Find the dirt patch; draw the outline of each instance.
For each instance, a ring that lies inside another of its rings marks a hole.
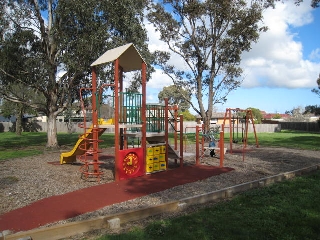
[[[320,163],[319,151],[303,150],[280,148],[260,147],[248,146],[249,151],[242,153],[240,150],[233,154],[227,153],[225,156],[224,166],[234,168],[234,171],[200,181],[179,186],[157,193],[136,199],[106,207],[97,211],[81,215],[77,217],[56,223],[48,224],[51,225],[74,221],[83,220],[108,214],[112,214],[152,206],[166,202],[197,195],[217,190],[238,184],[306,167],[315,165]],[[80,172],[81,163],[60,165],[56,164],[60,158],[60,152],[47,152],[42,155],[31,157],[9,160],[0,162],[0,215],[15,209],[28,205],[33,202],[44,198],[69,192],[103,183],[114,181],[114,148],[103,149],[104,158],[101,158],[103,175],[99,184],[94,178],[89,181],[84,180]],[[201,164],[219,166],[219,158],[215,157],[205,156],[201,160]],[[195,164],[195,156],[192,154],[187,154],[184,160],[186,165],[191,164]],[[195,146],[188,144],[187,153],[195,153]],[[173,159],[169,163],[169,168],[177,167]],[[237,149],[241,150],[243,145],[237,145]],[[76,238],[80,239],[81,235]]]

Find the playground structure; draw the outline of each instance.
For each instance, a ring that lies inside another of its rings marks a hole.
[[[194,127],[186,127],[184,137],[184,151],[187,152],[187,146],[190,140],[188,139],[190,134],[195,140],[195,154],[196,164],[200,164],[200,163],[204,156],[208,154],[212,157],[217,157],[218,155],[219,161],[219,167],[224,167],[224,156],[227,150],[224,146],[224,130],[223,125],[220,131],[220,127],[216,127],[209,129],[206,133],[203,123],[202,125],[198,125]],[[194,129],[195,131],[190,133],[186,133],[188,129]]]
[[[169,158],[174,159],[176,164],[179,159],[179,166],[183,167],[184,161],[183,157],[184,153],[183,148],[183,115],[178,115],[178,106],[168,106],[168,101],[166,98],[164,104],[146,104],[146,64],[132,43],[107,51],[91,64],[92,70],[92,88],[82,88],[80,92],[82,109],[85,113],[85,109],[81,92],[85,92],[91,96],[92,118],[92,123],[87,127],[86,113],[84,116],[84,121],[81,125],[84,129],[84,134],[82,134],[72,150],[61,154],[60,159],[60,164],[73,163],[79,160],[82,164],[80,171],[85,178],[92,177],[96,177],[100,182],[100,178],[103,173],[100,168],[99,154],[102,152],[99,148],[100,137],[106,129],[113,129],[115,134],[114,141],[115,164],[114,175],[116,181],[167,170]],[[113,102],[114,114],[113,118],[106,120],[99,117],[99,105],[101,101],[102,91],[106,88],[113,88]],[[124,91],[123,85],[123,73],[132,71],[141,71],[141,93]],[[114,79],[113,83],[105,83],[98,90],[97,85],[97,66],[110,63],[113,62],[114,74]],[[204,147],[204,134],[201,141],[199,133],[203,127],[197,126],[196,133],[196,165],[200,164],[200,160],[208,148],[212,150],[212,146]],[[222,131],[218,147],[213,146],[220,154],[220,167],[223,167],[224,150],[223,145],[223,133]],[[169,126],[174,130],[174,146],[170,145],[168,140]],[[201,152],[199,145],[200,141],[202,144]]]
[[[224,167],[224,156],[227,150],[224,145],[225,129],[229,129],[229,146],[228,153],[239,152],[239,149],[235,150],[233,147],[233,143],[237,143],[242,142],[242,150],[240,150],[243,154],[243,162],[244,160],[244,155],[247,149],[247,144],[249,125],[251,122],[253,129],[257,148],[259,145],[251,109],[244,110],[239,108],[227,108],[224,117],[223,124],[217,126],[216,124],[207,131],[205,131],[204,125],[200,126],[192,127],[185,127],[185,133],[186,139],[184,148],[186,152],[186,146],[188,141],[188,137],[187,128],[194,128],[196,129],[194,134],[196,143],[196,164],[198,164],[205,155],[209,153],[211,157],[218,155],[220,160],[219,167]],[[241,129],[241,140],[239,140],[239,129]]]
[[[145,174],[167,169],[168,163],[168,157],[180,160],[180,167],[183,167],[183,141],[180,141],[180,152],[177,151],[177,143],[178,131],[175,132],[175,148],[170,146],[168,140],[168,129],[170,124],[177,129],[177,124],[180,123],[180,129],[183,129],[183,116],[177,116],[177,107],[169,107],[166,99],[164,104],[146,104],[146,64],[132,43],[120,47],[107,51],[91,64],[92,70],[92,88],[81,89],[81,91],[91,92],[92,102],[92,124],[87,127],[86,117],[81,125],[84,129],[84,133],[80,136],[78,141],[70,152],[62,153],[60,157],[60,164],[73,163],[78,159],[82,162],[81,171],[86,178],[91,177],[96,177],[100,182],[100,178],[103,173],[100,169],[99,155],[101,151],[99,148],[99,136],[108,128],[113,129],[115,134],[114,142],[115,160],[114,176],[116,181],[129,178],[137,177]],[[114,117],[106,121],[99,118],[99,103],[101,92],[104,87],[109,87],[113,89],[113,97]],[[123,73],[137,70],[141,70],[141,93],[123,92]],[[103,84],[99,90],[97,87],[97,79],[96,66],[112,62],[114,65],[114,79],[113,83]],[[180,131],[180,140],[183,140],[182,131]],[[128,144],[132,140],[132,145]]]
[[[229,135],[230,133],[229,142],[229,153],[233,153],[233,143],[238,143],[239,141],[239,127],[241,130],[241,142],[243,143],[243,147],[242,152],[244,153],[246,149],[248,136],[249,123],[251,123],[253,128],[255,139],[256,147],[259,147],[259,145],[253,118],[252,111],[251,109],[247,109],[245,110],[238,108],[227,108],[225,113],[224,120],[222,126],[226,126],[226,122],[228,121],[229,123]],[[240,125],[240,119],[241,121],[241,128]]]

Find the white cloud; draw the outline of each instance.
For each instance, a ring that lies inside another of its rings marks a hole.
[[[151,78],[147,84],[147,102],[150,103],[156,103],[159,101],[158,98],[158,93],[164,88],[162,87],[168,86],[173,84],[172,80],[165,74],[164,74],[162,70],[157,68],[156,67],[155,72],[152,73]],[[152,53],[153,52],[157,50],[162,51],[169,51],[168,47],[165,43],[160,40],[160,34],[157,30],[156,32],[153,25],[145,19],[144,23],[148,34],[149,42],[149,49]],[[179,61],[181,61],[181,60],[177,58],[175,59]],[[174,63],[176,64],[178,62],[177,61]],[[171,60],[172,62],[172,56],[171,58],[170,62]]]
[[[154,69],[157,70],[153,73],[151,78],[147,84],[147,88],[151,88],[156,89],[161,91],[162,90],[164,86],[168,86],[173,84],[172,80],[165,74],[159,69]]]
[[[152,53],[153,52],[157,50],[163,51],[167,51],[168,49],[167,45],[162,41],[160,39],[160,32],[155,30],[154,26],[146,19],[144,21],[145,27],[147,31],[149,40],[149,49]]]
[[[303,1],[300,6],[296,6],[293,1],[286,1],[284,2],[276,2],[276,9],[267,9],[264,13],[264,20],[263,24],[268,26],[269,30],[265,33],[262,33],[258,42],[253,45],[251,51],[243,54],[241,65],[244,71],[244,81],[242,86],[246,88],[261,87],[304,88],[313,88],[319,74],[320,64],[320,48],[313,50],[307,59],[303,59],[303,42],[299,41],[299,37],[295,29],[313,22],[312,9],[310,5],[310,1]],[[149,51],[159,50],[168,51],[168,46],[160,40],[160,33],[155,31],[153,25],[145,20],[145,25],[148,33],[149,41]],[[171,80],[166,75],[161,74],[161,70],[157,70],[148,84],[148,88],[154,88],[160,90],[165,86],[172,84]],[[176,68],[182,70],[187,69],[183,60],[176,55],[172,55],[169,63],[173,63]]]
[[[147,94],[147,102],[150,103],[156,103],[159,101],[158,96],[159,92],[164,88],[162,87],[168,86],[173,84],[172,80],[159,69],[154,69],[157,70],[153,73],[151,78],[147,84],[147,90],[146,88]]]
[[[285,2],[287,4],[278,3],[277,6],[279,12],[278,13],[282,14],[286,22],[294,27],[299,27],[310,23],[313,21],[313,17],[311,13],[311,10],[310,1],[306,1],[302,2],[298,7],[294,2],[295,1],[291,1]]]
[[[303,43],[294,39],[298,35],[293,32],[295,27],[300,27],[313,21],[312,10],[309,1],[303,1],[299,7],[292,2],[287,1],[283,3],[278,1],[275,9],[269,9],[264,12],[264,23],[269,29],[266,33],[262,33],[258,42],[254,44],[251,51],[242,55],[243,60],[241,66],[243,66],[245,78],[242,86],[247,88],[263,86],[273,87],[296,88],[309,88],[314,87],[315,81],[319,73],[320,66],[320,62],[315,62],[309,61],[320,59],[320,50],[316,49],[310,54],[310,60],[303,60]]]
[[[175,53],[171,52],[167,44],[160,40],[160,32],[155,30],[155,27],[146,19],[145,18],[144,23],[148,34],[149,42],[149,49],[152,53],[153,52],[157,50],[170,52],[171,56],[169,62],[168,60],[168,64],[173,65],[174,65],[176,69],[183,70],[189,70],[186,65],[186,64],[182,58]]]
[[[320,48],[316,48],[318,49],[313,50],[309,56],[309,59],[312,60],[318,60],[319,62],[320,58]]]

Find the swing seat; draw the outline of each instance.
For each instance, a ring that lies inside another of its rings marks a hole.
[[[204,151],[201,157],[201,158],[208,154],[212,157],[214,157],[218,154],[219,156],[220,152],[220,148],[216,147],[204,147]],[[224,148],[224,152],[225,154],[227,149],[225,148]]]
[[[211,141],[210,143],[209,141],[209,145],[208,147],[204,147],[204,151],[202,155],[202,157],[206,155],[209,151],[210,156],[213,157],[217,155],[215,154],[220,154],[220,148],[217,146],[215,141]],[[226,153],[227,149],[228,148],[224,148],[224,154]],[[216,141],[219,142],[219,140]]]

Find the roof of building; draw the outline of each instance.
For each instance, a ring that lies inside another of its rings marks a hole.
[[[267,113],[269,114],[263,114],[263,118],[266,119],[271,119],[275,116],[279,116],[283,119],[284,118],[290,118],[290,115],[288,114],[271,113]]]
[[[9,118],[5,117],[1,115],[0,116],[0,122],[16,122],[16,117],[13,116]]]
[[[218,119],[224,118],[225,114],[224,112],[213,112],[212,115],[211,119],[212,118],[220,118]],[[199,116],[201,115],[197,115],[196,118],[198,118],[198,119],[203,117]]]

